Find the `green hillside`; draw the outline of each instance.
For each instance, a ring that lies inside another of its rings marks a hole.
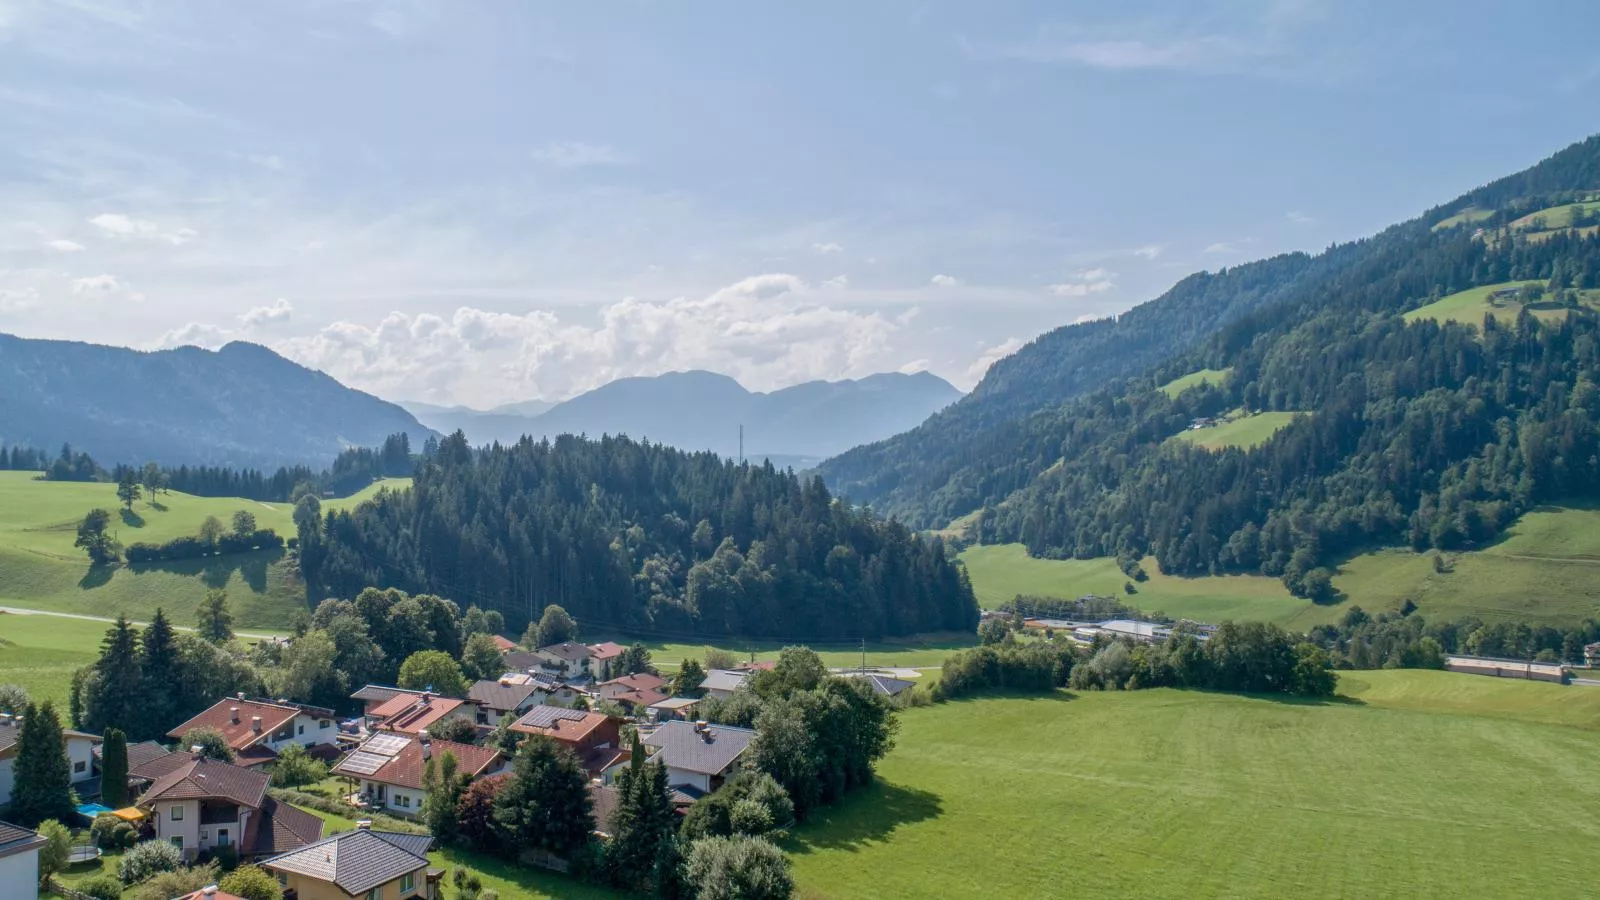
[[[145,620],[161,605],[180,623],[189,623],[195,606],[210,587],[227,588],[238,628],[283,629],[304,606],[303,589],[277,562],[280,554],[263,552],[146,565],[91,569],[82,551],[72,547],[78,523],[91,508],[119,509],[114,484],[47,482],[23,472],[0,472],[0,605],[100,616],[124,615]],[[255,515],[260,526],[293,536],[292,507],[284,503],[264,503],[236,498],[205,498],[174,492],[134,503],[133,511],[112,518],[120,542],[161,542],[196,533],[208,515],[228,523],[235,511],[245,509]],[[325,502],[325,508],[351,508],[386,488],[405,488],[408,479],[388,479],[350,497]]]
[[[1600,760],[1594,729],[1600,718],[1600,690],[1419,671],[1375,671],[1343,677],[1350,702],[1308,703],[1170,690],[964,701],[905,711],[895,750],[879,765],[880,783],[800,827],[789,842],[801,893],[834,898],[963,897],[1436,897],[1557,895],[1587,892],[1589,876],[1574,865],[1600,835],[1592,810],[1600,797],[1592,772]]]
[[[1470,207],[1435,223],[1432,227],[1434,231],[1444,230],[1461,225],[1479,222],[1493,217],[1495,211]]]
[[[1490,296],[1498,292],[1529,287],[1543,288],[1547,282],[1541,280],[1528,280],[1485,285],[1454,293],[1403,315],[1407,322],[1429,319],[1440,322],[1452,321],[1476,325],[1481,323],[1485,315],[1492,312],[1500,322],[1513,323],[1526,305],[1533,315],[1545,321],[1555,321],[1566,317],[1569,311],[1553,300],[1530,303],[1524,303],[1512,298],[1497,298]],[[1582,291],[1584,302],[1592,306],[1600,296],[1600,291]]]
[[[1514,231],[1546,231],[1568,228],[1572,226],[1575,213],[1581,211],[1585,214],[1592,214],[1600,210],[1600,203],[1590,202],[1580,202],[1559,205],[1540,210],[1521,217],[1511,222],[1509,227]]]
[[[1189,442],[1206,449],[1219,450],[1229,447],[1248,449],[1263,443],[1302,414],[1298,412],[1268,411],[1247,414],[1235,409],[1221,423],[1210,427],[1188,429],[1176,435],[1175,439]]]
[[[1230,373],[1230,369],[1202,369],[1174,379],[1158,389],[1170,397],[1175,397],[1189,389],[1204,384],[1221,385]]]
[[[34,700],[52,700],[65,713],[73,671],[97,660],[100,643],[108,627],[103,623],[41,615],[20,615],[0,613],[0,684],[20,684]]]

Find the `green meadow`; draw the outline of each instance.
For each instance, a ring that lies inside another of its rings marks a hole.
[[[1494,216],[1495,211],[1469,207],[1461,212],[1446,218],[1435,224],[1431,230],[1439,231],[1466,224],[1476,223]]]
[[[1179,377],[1157,389],[1174,398],[1191,388],[1204,384],[1221,385],[1231,372],[1231,369],[1204,369]]]
[[[1231,447],[1249,449],[1264,443],[1278,431],[1290,424],[1296,417],[1305,414],[1300,412],[1266,411],[1249,414],[1236,411],[1229,414],[1222,423],[1208,428],[1184,430],[1173,439],[1185,441],[1206,449],[1219,450]]]
[[[160,605],[180,624],[190,624],[194,608],[209,588],[226,588],[238,628],[285,629],[305,601],[295,576],[278,563],[280,554],[261,552],[137,566],[91,567],[82,551],[72,547],[78,524],[88,511],[97,507],[113,511],[113,530],[124,545],[139,541],[157,543],[196,533],[209,515],[228,524],[236,510],[249,510],[260,525],[293,536],[292,507],[285,503],[265,503],[235,498],[206,498],[173,492],[135,502],[131,511],[120,508],[112,483],[52,483],[22,472],[0,472],[0,605],[100,616],[125,615],[146,621]],[[388,479],[350,497],[324,502],[327,508],[350,508],[376,495],[379,490],[406,488],[409,479]]]
[[[1405,313],[1403,318],[1409,322],[1431,319],[1438,322],[1455,322],[1480,326],[1486,314],[1493,313],[1497,321],[1510,324],[1515,322],[1525,304],[1512,300],[1491,300],[1490,295],[1499,290],[1547,284],[1542,280],[1508,282],[1472,288],[1446,296],[1434,302]],[[1534,316],[1544,321],[1563,320],[1569,311],[1553,301],[1527,305]],[[1593,306],[1600,292],[1584,291],[1582,301]]]
[[[1600,790],[1591,773],[1600,762],[1600,690],[1420,671],[1378,671],[1343,676],[1348,699],[1320,703],[1170,690],[969,700],[904,711],[896,747],[879,766],[880,783],[800,827],[788,842],[802,896],[838,898],[987,897],[1496,897],[1582,894],[1591,888],[1582,861],[1600,835],[1600,821],[1592,815]]]
[[[0,684],[17,684],[25,688],[34,700],[54,700],[65,719],[73,671],[97,660],[100,642],[109,626],[105,623],[63,618],[59,616],[0,614]]]

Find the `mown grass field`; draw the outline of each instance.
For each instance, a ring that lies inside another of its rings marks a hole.
[[[1450,321],[1480,326],[1486,314],[1493,313],[1499,322],[1514,323],[1524,305],[1513,300],[1502,300],[1491,304],[1490,294],[1497,290],[1547,284],[1542,280],[1516,281],[1477,287],[1446,296],[1435,302],[1405,313],[1403,317],[1408,323],[1430,318],[1441,323]],[[1554,304],[1539,303],[1531,308],[1532,315],[1544,321],[1555,321],[1564,319],[1569,310]],[[1593,305],[1599,292],[1584,291],[1583,302]]]
[[[659,667],[675,670],[685,659],[692,658],[703,661],[708,650],[718,649],[731,653],[741,660],[749,660],[753,654],[757,661],[775,661],[785,644],[781,642],[727,640],[716,645],[702,643],[665,641],[657,637],[635,637],[606,633],[592,634],[584,633],[581,639],[591,642],[610,640],[626,645],[639,642],[650,650],[653,663]],[[866,662],[869,667],[938,667],[951,653],[976,644],[976,635],[931,635],[897,641],[871,642],[866,643]],[[806,642],[831,667],[858,666],[862,660],[861,644],[828,644]]]
[[[1246,575],[1185,578],[1161,574],[1153,557],[1141,562],[1149,580],[1136,584],[1137,595],[1124,594],[1124,586],[1129,580],[1110,557],[1085,560],[1046,560],[1029,557],[1021,544],[970,547],[961,554],[981,607],[992,608],[1021,594],[1072,599],[1089,594],[1115,597],[1126,604],[1145,611],[1209,622],[1228,620],[1264,620],[1302,629],[1343,615],[1342,606],[1319,606],[1290,594],[1279,579]]]
[[[1561,205],[1544,209],[1521,217],[1511,222],[1510,226],[1513,231],[1527,231],[1536,229],[1542,231],[1562,229],[1571,227],[1574,212],[1581,209],[1588,214],[1600,208],[1600,203],[1590,202],[1580,202]]]
[[[260,525],[293,536],[292,507],[282,503],[263,503],[235,498],[203,498],[175,492],[136,502],[131,514],[122,514],[111,483],[60,483],[37,480],[31,473],[0,472],[0,605],[100,616],[124,615],[146,621],[160,605],[180,624],[190,624],[195,606],[210,587],[226,588],[238,628],[285,629],[304,602],[299,586],[277,563],[278,554],[254,553],[162,564],[93,568],[73,544],[78,523],[89,510],[98,507],[113,511],[113,528],[124,545],[138,541],[157,543],[196,533],[207,516],[215,516],[228,525],[235,510],[248,509]],[[325,502],[327,508],[351,508],[385,488],[404,488],[408,479],[389,479],[348,498]]]
[[[1477,222],[1492,217],[1495,213],[1491,210],[1486,210],[1473,207],[1469,207],[1461,212],[1451,216],[1435,224],[1431,230],[1439,231],[1458,226]]]
[[[802,826],[788,842],[802,896],[838,898],[956,897],[1511,897],[1586,893],[1591,879],[1580,864],[1600,834],[1592,809],[1600,799],[1600,747],[1593,730],[1600,690],[1428,672],[1365,672],[1348,702],[1312,703],[1168,690],[1115,694],[971,700],[905,711],[895,750],[880,764],[880,784]],[[1553,711],[1574,703],[1586,707],[1589,725],[1552,724]],[[1444,699],[1449,709],[1417,708]]]
[[[20,684],[35,701],[53,700],[65,719],[73,671],[97,660],[100,642],[109,626],[104,623],[62,618],[57,616],[0,614],[0,684]]]
[[[1303,413],[1298,412],[1264,411],[1249,415],[1236,412],[1231,414],[1225,422],[1209,428],[1186,430],[1176,435],[1174,439],[1186,441],[1206,449],[1217,450],[1233,447],[1247,449],[1260,445]]]
[[[1174,398],[1191,388],[1204,384],[1221,385],[1231,372],[1231,369],[1203,369],[1178,378],[1158,388],[1162,392]]]

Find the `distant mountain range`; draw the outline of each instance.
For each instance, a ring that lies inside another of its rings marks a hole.
[[[26,339],[0,333],[0,444],[33,446],[53,450],[65,442],[94,456],[102,465],[156,461],[165,465],[200,464],[272,468],[287,464],[327,465],[346,446],[380,446],[388,435],[405,431],[418,449],[431,432],[401,407],[345,386],[328,375],[298,365],[261,346],[237,341],[215,351],[192,347],[150,352],[76,342]]]
[[[621,379],[541,410],[539,400],[483,410],[402,402],[423,424],[442,432],[463,431],[472,443],[513,442],[525,434],[538,438],[566,433],[591,435],[621,434],[691,450],[709,449],[730,457],[739,453],[739,431],[743,425],[744,453],[749,458],[770,457],[775,464],[805,466],[830,455],[904,431],[961,397],[960,391],[932,373],[883,373],[856,380],[808,382],[768,393],[750,392],[731,377],[700,370]]]

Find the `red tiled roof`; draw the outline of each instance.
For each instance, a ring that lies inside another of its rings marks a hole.
[[[418,734],[457,710],[466,702],[457,698],[439,697],[424,698],[407,698],[412,702],[402,705],[397,712],[385,713],[380,711],[398,702],[401,698],[396,698],[373,712],[373,717],[383,717],[384,721],[379,725],[380,729],[405,734]]]
[[[491,635],[495,645],[502,653],[514,650],[519,646],[516,642],[500,635]]]
[[[246,899],[233,894],[219,890],[208,892],[204,889],[180,896],[177,900],[244,900]]]
[[[261,808],[270,779],[266,773],[200,757],[191,761],[156,780],[140,800],[140,806],[147,806],[159,800],[175,800],[221,798],[255,809]]]
[[[189,730],[202,727],[214,728],[221,732],[231,748],[236,752],[266,738],[293,720],[301,712],[298,708],[241,699],[224,699],[166,734],[170,738],[179,739]],[[261,717],[261,731],[254,731],[253,717]]]
[[[556,717],[541,714],[548,713],[549,707],[536,707],[509,728],[520,733],[547,736],[562,742],[573,743],[581,742],[592,732],[610,719],[606,714],[592,711],[561,711],[564,715]],[[536,725],[531,722],[536,716],[548,723],[543,725]]]
[[[239,766],[246,767],[253,767],[268,764],[277,758],[278,753],[265,745],[253,745],[235,753],[234,763]]]
[[[420,739],[413,738],[408,745],[372,774],[365,774],[336,765],[332,768],[331,773],[407,788],[418,789],[423,788],[423,775],[426,763]],[[502,756],[497,749],[441,740],[431,740],[431,756],[437,759],[447,752],[456,758],[458,772],[475,777],[493,766]]]
[[[600,688],[609,685],[621,685],[632,691],[659,689],[667,680],[658,675],[649,673],[640,673],[620,677],[601,683]]]
[[[603,660],[614,658],[625,652],[627,648],[619,644],[612,642],[603,642],[590,646],[591,653],[595,658]]]

